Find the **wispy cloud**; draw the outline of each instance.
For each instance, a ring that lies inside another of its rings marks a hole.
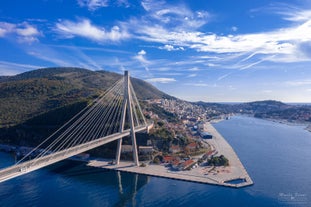
[[[217,80],[218,81],[220,81],[226,78],[234,73],[235,72],[231,72],[229,73],[228,73],[219,77]]]
[[[38,68],[42,68],[42,66],[35,65],[23,64],[11,62],[4,61],[0,61],[0,66],[1,70],[0,71],[0,75],[15,75],[24,71],[38,69]]]
[[[160,48],[159,49],[167,50],[168,51],[172,51],[185,50],[184,47],[174,47],[173,45],[169,45],[167,44],[163,46],[158,47]]]
[[[191,78],[198,76],[196,75],[198,74],[193,73],[195,74],[191,74],[186,77]]]
[[[43,53],[41,49],[34,49],[30,51],[29,50],[28,55],[29,55],[41,60],[47,61],[47,62],[55,64],[57,66],[72,66],[72,64],[70,63],[69,62],[67,57],[66,60],[64,60],[65,58],[63,57],[58,53],[54,51],[48,50],[44,50],[44,52]]]
[[[147,71],[149,71],[148,65],[151,63],[145,58],[147,57],[145,57],[147,53],[146,52],[145,50],[142,50],[138,52],[136,56],[134,56],[134,59],[138,60],[145,69]]]
[[[55,30],[65,38],[73,38],[77,36],[78,36],[90,39],[101,42],[103,41],[108,42],[106,41],[111,41],[116,42],[130,37],[129,33],[125,30],[121,30],[119,26],[113,26],[110,31],[106,31],[105,28],[93,25],[89,19],[81,19],[76,22],[65,20],[58,23],[56,23],[56,27]]]
[[[176,30],[182,30],[192,28],[198,28],[206,24],[210,18],[210,14],[206,11],[198,11],[194,12],[184,5],[180,4],[173,5],[166,2],[162,0],[143,0],[141,4],[144,9],[148,12],[146,17],[165,25],[175,29]]]
[[[273,29],[264,32],[229,35],[221,35],[214,33],[201,32],[198,28],[202,25],[197,23],[198,27],[185,23],[190,15],[193,21],[198,20],[199,22],[199,17],[204,16],[203,24],[207,24],[212,15],[207,12],[192,11],[184,5],[171,5],[163,1],[144,0],[142,5],[147,14],[140,19],[133,18],[123,24],[131,33],[133,37],[147,42],[151,42],[163,44],[159,49],[164,49],[169,51],[191,49],[201,52],[205,52],[208,54],[224,58],[230,62],[231,68],[240,69],[244,69],[251,68],[263,62],[287,63],[292,62],[311,61],[311,23],[311,10],[301,10],[292,13],[288,12],[283,12],[281,17],[288,20],[295,21],[295,24]],[[249,56],[247,63],[241,65],[237,63],[234,68],[231,62],[240,62],[239,58],[245,54],[258,54],[257,57]],[[213,59],[214,66],[220,65],[224,64],[222,59]],[[232,31],[238,32],[237,27],[233,25]]]
[[[303,22],[307,21],[311,19],[311,10],[308,10],[302,9],[296,6],[293,6],[289,4],[282,4],[280,5],[276,4],[279,6],[272,7],[271,11],[282,16],[283,19],[288,21],[295,22]]]
[[[197,67],[194,67],[187,70],[191,71],[197,71],[201,70]]]
[[[86,7],[91,11],[93,11],[103,7],[108,7],[109,5],[108,0],[79,0],[77,1],[79,6],[82,7]]]
[[[74,49],[74,50],[77,49],[85,51],[100,51],[110,53],[126,54],[128,55],[133,53],[130,52],[125,50],[111,49],[107,47],[86,47],[82,46],[62,45],[46,44],[45,46],[53,47],[57,48]]]
[[[149,78],[151,79],[146,79],[146,81],[153,83],[169,83],[177,81],[173,78]]]
[[[311,85],[311,80],[309,79],[305,80],[301,80],[291,81],[287,81],[286,84],[290,86],[304,86]]]
[[[189,86],[202,87],[208,87],[211,85],[204,83],[186,83],[185,85]]]
[[[130,4],[128,0],[117,0],[117,2],[116,2],[118,6],[123,6],[127,8],[130,7],[131,4]]]
[[[101,8],[113,6],[129,8],[128,7],[132,6],[131,5],[128,0],[77,0],[77,2],[80,7],[84,7],[88,8],[89,11],[93,12],[100,9]]]

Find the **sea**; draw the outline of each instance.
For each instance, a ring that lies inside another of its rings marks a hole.
[[[236,152],[254,182],[254,185],[238,189],[155,177],[112,171],[96,168],[88,167],[82,162],[67,160],[11,180],[0,183],[0,207],[20,206],[25,207],[73,206],[78,207],[99,206],[97,207],[110,206],[120,207],[127,206],[167,206],[171,207],[184,206],[211,206],[223,207],[231,206],[246,207],[275,207],[284,206],[307,207],[311,206],[311,132],[306,131],[304,126],[296,126],[244,116],[235,116],[230,119],[214,124],[215,128],[223,135]],[[0,153],[0,168],[14,164],[14,157],[6,153]]]

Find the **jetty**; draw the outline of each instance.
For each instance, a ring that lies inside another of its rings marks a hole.
[[[131,162],[120,161],[119,165],[111,164],[111,160],[90,160],[87,165],[89,166],[96,167],[124,172],[141,174],[151,176],[173,179],[199,183],[217,185],[237,188],[249,186],[253,184],[253,182],[243,165],[236,154],[233,149],[219,132],[209,123],[205,123],[204,130],[209,132],[213,137],[212,139],[207,139],[203,141],[207,142],[215,151],[216,149],[218,155],[224,155],[229,161],[229,166],[224,167],[224,166],[213,167],[211,166],[201,166],[194,168],[190,170],[182,171],[174,171],[162,164],[161,165],[155,164],[146,164],[146,166],[142,167],[137,166]]]

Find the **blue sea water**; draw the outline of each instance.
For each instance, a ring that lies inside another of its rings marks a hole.
[[[20,177],[0,183],[0,206],[122,206],[215,206],[219,207],[226,206],[243,206],[260,207],[289,206],[306,207],[311,206],[311,133],[305,130],[300,126],[290,126],[274,122],[243,116],[236,116],[229,120],[223,121],[214,125],[233,147],[255,183],[253,186],[237,189],[181,181],[112,171],[87,167],[83,162],[65,161]],[[13,156],[0,152],[0,167],[5,167],[14,162]]]

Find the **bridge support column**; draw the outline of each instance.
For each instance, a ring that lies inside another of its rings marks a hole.
[[[120,125],[120,132],[123,132],[126,115],[127,112],[130,128],[130,132],[132,144],[133,157],[135,165],[139,167],[138,153],[136,139],[135,128],[134,124],[132,106],[131,104],[132,100],[130,88],[130,79],[129,72],[125,70],[124,77],[124,96],[122,110],[122,117]],[[118,145],[116,155],[116,164],[119,164],[120,160],[121,151],[122,145],[122,138],[118,140]]]
[[[126,115],[126,111],[127,99],[124,98],[122,108],[121,120],[120,125],[120,130],[118,130],[122,133],[124,130],[125,119]],[[116,156],[115,164],[118,165],[120,161],[120,158],[122,146],[122,139],[124,138],[120,138],[118,141]],[[124,91],[125,93],[125,90]]]
[[[117,149],[116,154],[115,164],[118,165],[119,165],[120,161],[121,150],[122,146],[122,139],[121,137],[118,141]]]
[[[135,129],[133,117],[132,104],[131,106],[132,100],[130,88],[130,79],[129,72],[127,71],[125,71],[125,88],[126,92],[125,94],[127,102],[127,110],[130,126],[131,138],[132,144],[133,156],[134,162],[136,166],[139,166],[138,154],[137,147]]]

